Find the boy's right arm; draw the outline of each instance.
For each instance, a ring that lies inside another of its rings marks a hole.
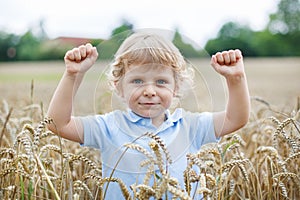
[[[60,82],[54,94],[50,103],[47,115],[52,119],[54,123],[48,125],[48,128],[55,133],[67,139],[77,142],[83,143],[83,127],[79,119],[72,117],[73,100],[83,78],[87,70],[95,63],[98,56],[98,53],[95,47],[90,44],[85,44],[87,45],[82,45],[67,52],[64,58],[66,67],[66,69]]]

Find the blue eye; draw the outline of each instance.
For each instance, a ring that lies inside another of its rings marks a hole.
[[[164,80],[157,80],[157,84],[160,85],[161,85],[168,83]]]
[[[134,84],[142,84],[144,82],[140,79],[136,79],[132,81]]]

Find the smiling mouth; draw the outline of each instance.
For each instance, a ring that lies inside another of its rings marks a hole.
[[[151,106],[154,105],[159,105],[159,103],[138,103],[141,105]]]

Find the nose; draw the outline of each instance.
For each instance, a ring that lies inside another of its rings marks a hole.
[[[145,97],[152,97],[156,96],[156,92],[152,84],[147,84],[149,85],[146,85],[144,89],[143,94]]]

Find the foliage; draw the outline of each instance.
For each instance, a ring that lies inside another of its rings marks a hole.
[[[245,56],[300,56],[300,47],[299,43],[300,39],[300,2],[297,0],[281,0],[278,5],[278,9],[276,13],[271,14],[269,17],[270,19],[268,24],[264,30],[256,32],[251,30],[249,27],[240,25],[240,24],[232,22],[228,22],[224,24],[218,33],[217,38],[208,41],[205,47],[209,54],[211,54],[224,49],[233,49],[238,48],[242,50]]]
[[[255,50],[252,45],[255,40],[255,34],[251,29],[246,26],[242,26],[238,24],[232,22],[228,22],[221,28],[216,39],[209,40],[206,45],[205,48],[210,54],[213,54],[219,51],[230,49],[241,49],[244,55],[247,56],[257,56],[257,52]]]
[[[112,31],[111,36],[116,36],[124,32],[130,31],[129,32],[133,30],[133,24],[132,24],[126,20],[123,20],[123,24],[120,26],[116,28]]]
[[[120,26],[116,28],[112,31],[111,36],[109,40],[103,40],[102,43],[101,41],[97,47],[100,53],[99,58],[102,59],[112,59],[113,57],[113,56],[118,49],[121,44],[127,37],[129,35],[133,32],[133,25],[126,21],[124,21],[124,23]]]
[[[278,5],[278,9],[276,13],[272,14],[269,16],[270,20],[268,25],[267,27],[269,31],[276,34],[276,33],[280,33],[284,34],[289,33],[296,33],[300,31],[300,22],[299,24],[300,18],[300,4],[299,0],[281,0]]]
[[[189,43],[184,42],[182,37],[178,30],[177,29],[174,35],[173,42],[175,46],[179,49],[184,57],[189,58],[198,58],[202,56],[205,56],[205,53],[203,51],[199,50],[197,50]]]
[[[16,52],[16,46],[19,42],[20,37],[13,34],[9,34],[1,31],[0,34],[0,60],[2,61],[13,60],[11,61],[16,60],[16,56],[15,58]]]

